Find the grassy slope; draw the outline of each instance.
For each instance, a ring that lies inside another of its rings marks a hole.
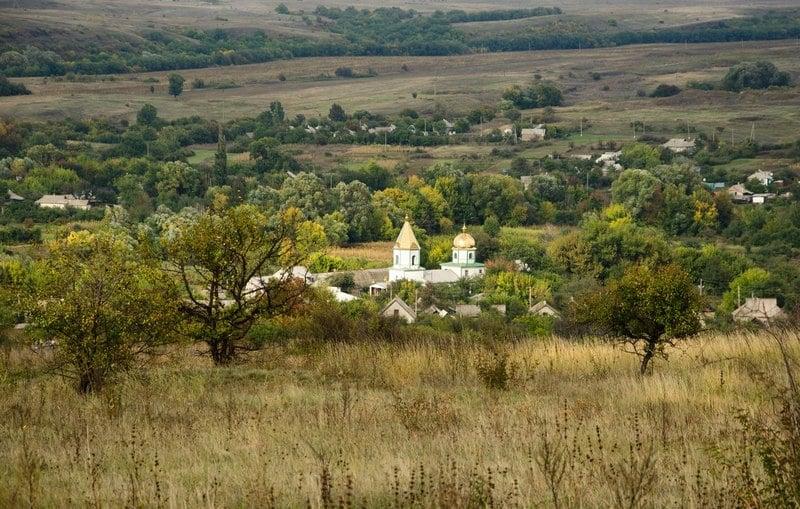
[[[706,337],[674,352],[669,363],[658,362],[654,376],[637,378],[634,357],[606,344],[531,339],[504,346],[516,371],[509,391],[491,392],[483,386],[474,366],[489,353],[477,344],[459,343],[441,347],[424,342],[406,345],[375,344],[324,346],[313,353],[276,349],[267,351],[243,365],[225,369],[210,368],[190,354],[178,354],[128,378],[99,397],[80,398],[64,383],[45,375],[26,380],[0,379],[0,446],[0,503],[9,505],[77,505],[120,506],[137,502],[142,505],[265,506],[274,497],[279,505],[321,505],[320,479],[325,464],[332,479],[333,497],[374,506],[420,493],[419,468],[425,470],[428,497],[455,497],[469,492],[469,482],[494,484],[494,503],[553,504],[537,462],[541,459],[544,433],[569,465],[558,495],[567,506],[606,506],[617,478],[613,469],[635,468],[652,443],[658,478],[646,494],[645,506],[722,504],[732,491],[713,452],[719,446],[728,456],[737,454],[737,413],[758,414],[767,410],[766,389],[750,376],[755,371],[781,377],[775,341],[764,336]],[[13,373],[31,354],[13,352],[3,360]],[[800,354],[800,342],[792,341],[794,355]],[[395,475],[401,486],[394,496]],[[348,475],[354,487],[346,489]]]
[[[686,120],[696,127],[711,132],[718,126],[726,127],[726,136],[733,130],[738,140],[747,136],[754,121],[758,140],[764,141],[794,140],[800,120],[800,89],[737,93],[687,91],[675,97],[657,100],[637,97],[637,90],[651,91],[659,82],[684,85],[691,80],[719,80],[729,66],[739,61],[768,58],[782,68],[792,71],[800,68],[800,58],[796,41],[766,43],[644,46],[578,51],[529,52],[437,58],[316,58],[256,65],[183,71],[190,83],[195,76],[210,81],[234,81],[240,88],[188,90],[177,101],[166,95],[166,73],[123,75],[112,81],[72,83],[36,78],[23,80],[35,95],[0,99],[0,115],[38,119],[88,115],[132,118],[144,102],[152,102],[166,119],[195,114],[224,120],[258,113],[273,100],[282,100],[289,115],[324,116],[332,102],[340,102],[347,110],[366,109],[378,112],[396,112],[405,107],[431,112],[437,103],[462,113],[483,103],[496,101],[506,86],[529,82],[534,74],[556,82],[566,91],[567,107],[558,110],[562,125],[574,127],[583,116],[594,126],[585,132],[608,139],[631,139],[630,122],[644,119],[658,135],[674,135],[684,129]],[[343,64],[362,72],[372,66],[379,76],[355,80],[319,79],[320,73],[330,73]],[[159,79],[152,94],[146,78]],[[287,82],[278,82],[277,75],[286,74]],[[401,65],[407,64],[410,72],[402,72]],[[592,73],[599,73],[600,81],[592,79]]]

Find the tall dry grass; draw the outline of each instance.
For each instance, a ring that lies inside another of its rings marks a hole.
[[[37,371],[37,356],[19,351],[5,353],[0,383],[0,506],[299,506],[460,507],[512,506],[585,507],[727,506],[742,498],[745,470],[756,484],[763,475],[755,458],[746,457],[740,417],[772,413],[772,390],[786,379],[777,339],[767,334],[701,337],[656,365],[654,376],[636,376],[637,359],[605,343],[532,340],[494,346],[494,350],[457,340],[436,344],[422,340],[400,345],[365,343],[265,350],[240,366],[213,369],[189,352],[178,352],[122,379],[98,396],[81,397],[64,381]],[[505,358],[506,390],[492,389],[479,366]],[[781,335],[791,357],[800,358],[800,339],[794,332]]]

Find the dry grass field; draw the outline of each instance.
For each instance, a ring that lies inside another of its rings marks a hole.
[[[800,338],[795,334],[762,335],[710,336],[691,341],[655,366],[653,376],[636,377],[636,358],[607,343],[540,339],[485,345],[463,336],[432,341],[421,338],[401,344],[335,344],[271,348],[232,368],[213,368],[187,351],[173,353],[124,378],[99,396],[79,397],[66,382],[40,371],[41,359],[31,352],[5,351],[0,380],[0,505],[120,507],[124,506],[459,507],[665,507],[731,506],[742,493],[741,462],[749,458],[740,416],[769,420],[776,410],[771,398],[786,381],[778,337],[796,361],[800,355]],[[498,355],[506,357],[507,388],[503,390],[487,368]],[[749,464],[756,483],[764,476],[757,462]]]
[[[565,91],[566,107],[558,109],[558,124],[574,127],[584,117],[587,128],[583,133],[605,139],[632,139],[631,122],[645,122],[651,132],[664,135],[679,134],[688,122],[693,128],[710,132],[720,126],[740,140],[749,135],[755,123],[756,139],[769,142],[794,140],[800,123],[800,88],[735,93],[688,90],[672,98],[656,99],[638,97],[638,90],[651,91],[658,83],[672,83],[684,86],[691,80],[719,80],[729,66],[744,60],[768,59],[800,78],[800,44],[796,41],[638,46],[584,50],[480,54],[450,57],[402,57],[312,58],[252,65],[181,71],[188,81],[198,77],[208,82],[233,81],[238,88],[189,90],[175,100],[166,94],[166,73],[145,73],[117,76],[105,81],[77,83],[38,78],[23,79],[34,95],[0,98],[0,116],[40,119],[89,116],[133,119],[139,108],[147,102],[154,104],[165,119],[197,114],[223,120],[258,114],[273,100],[281,100],[289,115],[325,116],[331,103],[340,102],[348,112],[360,109],[393,114],[406,107],[429,113],[438,105],[461,114],[480,105],[497,101],[506,86],[529,83],[535,75],[555,82]],[[349,79],[320,78],[332,74],[338,66],[350,66],[360,72],[372,67],[378,75],[371,78]],[[277,80],[280,73],[288,78],[284,83]]]

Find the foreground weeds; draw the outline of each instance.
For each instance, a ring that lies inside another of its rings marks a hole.
[[[655,368],[654,376],[636,376],[636,360],[606,344],[532,340],[505,344],[500,354],[477,345],[437,344],[421,341],[398,345],[372,343],[321,345],[312,353],[275,349],[233,368],[215,369],[182,352],[123,379],[97,396],[78,397],[67,382],[45,374],[15,376],[39,362],[30,352],[12,352],[4,357],[0,408],[0,506],[160,507],[165,506],[355,507],[657,507],[796,506],[800,500],[800,418],[796,371],[800,342],[796,333],[703,338]]]

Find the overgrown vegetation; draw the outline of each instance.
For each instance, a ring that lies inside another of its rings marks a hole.
[[[319,6],[313,13],[315,19],[304,13],[282,13],[304,20],[315,28],[342,37],[335,39],[317,39],[293,37],[273,37],[260,30],[246,31],[189,28],[178,31],[148,29],[123,42],[116,41],[109,51],[96,52],[90,45],[80,45],[69,52],[31,40],[16,40],[13,33],[6,36],[5,49],[0,55],[0,72],[8,76],[55,76],[67,74],[103,74],[144,71],[170,70],[266,62],[281,59],[317,56],[372,55],[451,55],[482,51],[514,51],[603,47],[649,43],[688,43],[788,39],[800,36],[797,10],[777,10],[758,15],[666,28],[623,30],[609,23],[608,30],[599,31],[593,26],[560,20],[561,10],[557,7],[476,12],[450,11],[427,14],[396,8],[380,8],[372,10]],[[495,34],[471,34],[455,24],[518,19],[553,15],[553,20],[531,31],[505,31]]]

